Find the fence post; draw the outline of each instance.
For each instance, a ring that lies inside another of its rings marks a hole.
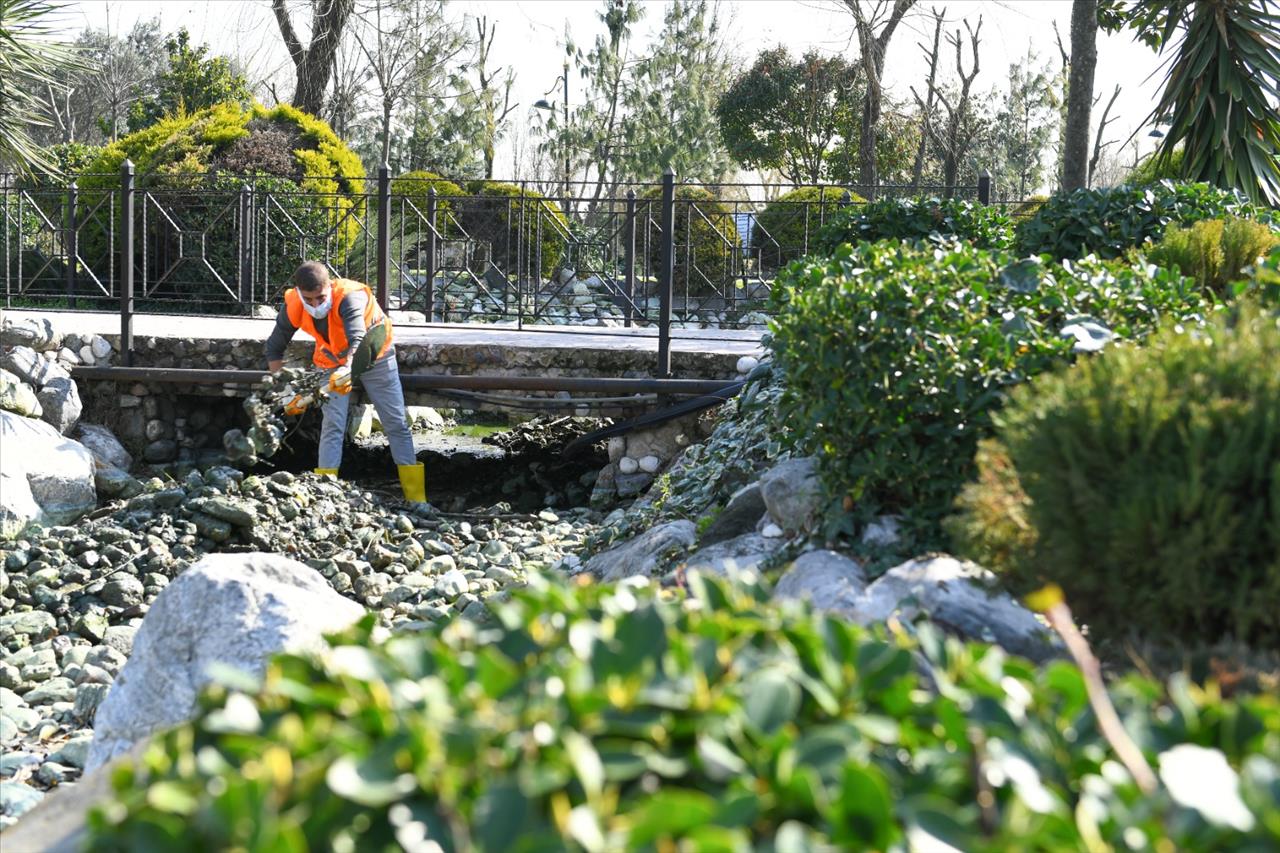
[[[78,248],[77,209],[77,183],[73,180],[68,187],[66,210],[64,221],[66,228],[64,243],[66,251],[66,263],[65,268],[66,288],[69,306],[72,310],[77,307],[77,301],[75,297]]]
[[[126,158],[121,167],[121,216],[119,233],[120,245],[120,303],[121,325],[120,351],[123,357],[125,366],[133,366],[134,261],[134,215],[135,169],[132,162]]]
[[[434,186],[429,186],[427,196],[427,207],[426,212],[428,224],[426,274],[427,279],[425,294],[427,322],[433,322],[437,248],[437,194]]]
[[[675,248],[674,196],[675,178],[674,170],[669,166],[664,172],[662,182],[662,240],[659,276],[659,327],[657,376],[663,378],[671,376],[671,354],[670,350],[671,324],[674,280]]]
[[[991,203],[992,188],[991,175],[985,168],[979,175],[977,190],[979,203],[986,205]]]
[[[242,305],[253,303],[252,284],[252,273],[251,240],[252,236],[251,213],[251,189],[247,182],[242,185],[239,197],[239,206],[238,210],[239,224],[238,257],[238,284],[239,298]]]
[[[389,165],[384,162],[378,169],[378,194],[377,243],[377,278],[376,297],[379,305],[384,311],[388,310],[390,266],[390,172]]]
[[[625,307],[625,328],[633,326],[634,308],[635,276],[636,220],[636,195],[634,189],[629,189],[626,195],[626,219],[624,243],[624,285]]]

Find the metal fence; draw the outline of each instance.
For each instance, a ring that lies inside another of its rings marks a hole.
[[[528,328],[586,331],[611,326],[639,328],[659,339],[659,373],[669,371],[669,337],[675,328],[763,328],[772,280],[783,265],[809,252],[822,226],[840,207],[861,202],[858,188],[816,188],[802,200],[762,203],[750,197],[781,188],[742,184],[707,186],[677,183],[669,171],[660,182],[626,185],[613,195],[598,198],[585,183],[569,183],[554,197],[541,196],[522,183],[474,182],[463,195],[451,184],[392,177],[384,167],[373,182],[341,192],[307,192],[276,178],[194,175],[141,182],[128,161],[118,175],[82,175],[66,186],[29,186],[0,175],[0,217],[6,306],[120,312],[124,353],[129,353],[134,312],[273,316],[292,272],[302,260],[322,260],[335,274],[368,282],[401,324],[488,322]],[[879,196],[937,192],[941,188],[881,186],[874,191]],[[990,202],[990,182],[952,192]]]

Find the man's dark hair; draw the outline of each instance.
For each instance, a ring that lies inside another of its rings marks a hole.
[[[330,281],[330,275],[324,264],[314,261],[306,261],[295,272],[293,278],[294,285],[300,290],[310,293],[318,290]]]

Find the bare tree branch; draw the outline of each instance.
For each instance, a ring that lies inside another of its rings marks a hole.
[[[1121,86],[1117,84],[1103,112],[1098,126],[1093,149],[1093,153],[1088,166],[1088,186],[1092,185],[1093,179],[1104,149],[1115,143],[1115,140],[1103,143],[1103,136],[1108,125],[1117,119],[1109,117],[1110,112],[1121,90]]]

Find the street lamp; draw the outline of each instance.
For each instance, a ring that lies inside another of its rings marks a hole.
[[[567,59],[563,62],[563,74],[557,78],[557,83],[563,82],[563,119],[564,127],[561,134],[567,131],[569,122],[568,115],[568,102],[569,98],[568,87],[568,79],[569,63]],[[568,143],[562,134],[562,141],[564,161],[563,187],[562,194],[566,200],[566,204],[569,190],[570,172],[570,164]],[[533,107],[539,109],[554,111],[554,105],[544,98],[534,102]]]

